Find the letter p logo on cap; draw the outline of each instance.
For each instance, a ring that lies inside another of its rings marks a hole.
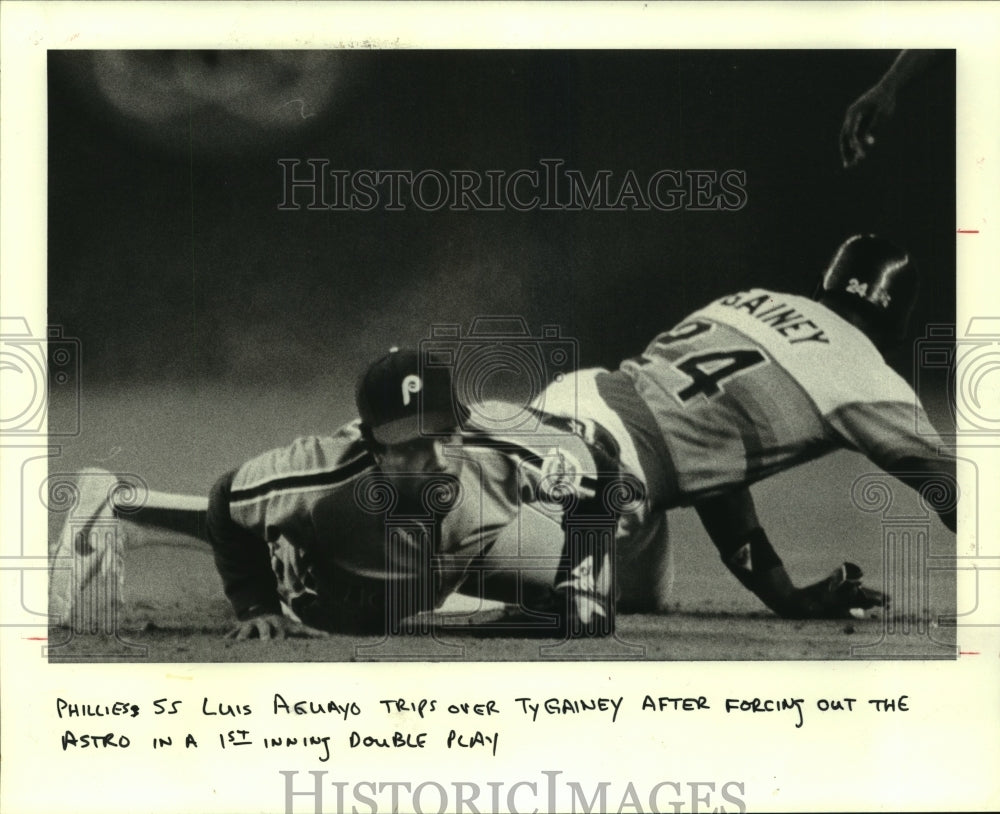
[[[411,395],[415,394],[421,391],[423,383],[420,377],[414,374],[410,374],[403,378],[401,385],[402,397],[403,406],[408,406],[411,401]]]

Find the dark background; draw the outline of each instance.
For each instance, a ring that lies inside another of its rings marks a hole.
[[[332,53],[322,68],[334,88],[301,126],[242,119],[170,91],[169,76],[178,58],[203,79],[261,78],[239,52],[131,55],[134,63],[159,78],[155,94],[125,77],[116,103],[96,79],[101,52],[52,52],[49,57],[49,321],[82,342],[81,433],[65,443],[61,468],[88,465],[139,472],[156,488],[204,492],[217,475],[253,454],[304,433],[330,431],[353,414],[353,385],[360,368],[392,344],[417,344],[434,322],[463,323],[481,314],[521,314],[534,332],[552,323],[579,342],[579,364],[612,366],[708,299],[753,284],[809,294],[838,242],[856,231],[877,231],[907,246],[923,271],[923,292],[914,328],[955,321],[955,52],[945,52],[907,91],[868,159],[850,172],[841,167],[837,137],[846,107],[890,66],[895,51],[454,51],[356,51]],[[747,204],[740,211],[612,212],[344,212],[278,211],[282,193],[280,158],[324,158],[336,169],[537,169],[540,158],[559,158],[588,177],[600,169],[646,177],[660,169],[744,170]],[[935,395],[927,403],[935,422],[948,422],[947,404]],[[912,348],[892,360],[907,379],[912,374]],[[53,419],[73,405],[54,400]]]

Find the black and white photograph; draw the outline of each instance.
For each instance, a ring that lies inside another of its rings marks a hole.
[[[48,318],[79,343],[79,390],[53,388],[52,415],[81,425],[51,469],[77,473],[73,506],[54,505],[62,536],[54,545],[53,615],[71,622],[65,643],[50,637],[51,658],[84,656],[93,626],[164,661],[333,660],[392,652],[383,636],[414,631],[413,657],[522,660],[563,655],[659,659],[846,658],[867,644],[872,654],[954,657],[954,589],[954,574],[927,568],[955,548],[954,462],[938,453],[950,425],[946,367],[921,370],[919,395],[910,384],[920,341],[947,357],[955,345],[935,332],[955,319],[955,51],[397,50],[371,51],[49,51],[48,61]],[[910,499],[914,522],[897,548],[884,525]],[[885,560],[902,556],[916,585],[893,585]],[[921,637],[889,635],[889,625],[924,629]],[[560,640],[608,637],[613,641],[558,647]],[[113,538],[97,530],[121,517]]]
[[[480,10],[432,3],[393,22],[343,5],[343,35],[308,33],[306,7],[209,5],[213,35],[186,33],[198,10],[130,9],[154,29],[110,38],[74,11],[47,20],[36,3],[5,13],[27,69],[17,90],[4,64],[5,133],[35,142],[23,153],[4,150],[3,407],[6,649],[39,673],[33,742],[42,763],[101,778],[134,767],[126,788],[169,789],[148,811],[692,811],[916,809],[957,799],[962,810],[988,810],[998,792],[985,767],[996,753],[995,714],[998,562],[989,497],[996,472],[996,321],[987,292],[996,108],[976,107],[988,76],[982,39],[939,33],[914,11],[888,14],[913,35],[880,36],[874,7],[813,12],[837,34],[821,42],[785,7],[788,34],[685,37],[670,32],[666,9],[590,7],[587,26],[544,39],[566,9]],[[939,790],[914,793],[875,758],[891,751],[907,766],[940,766]],[[941,728],[966,725],[976,761],[939,756]],[[48,789],[37,805],[18,782],[11,811],[65,807],[65,793]],[[862,793],[816,786],[837,765],[854,771]],[[92,796],[79,810],[130,810],[125,792]],[[429,19],[468,20],[469,33],[440,35]],[[824,744],[807,770],[790,775],[807,743]],[[773,739],[780,760],[769,773],[759,742]],[[336,25],[339,4],[318,4],[315,18]],[[983,4],[983,24],[997,26],[996,5]]]

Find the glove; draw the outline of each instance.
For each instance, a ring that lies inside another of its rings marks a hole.
[[[836,568],[830,576],[812,585],[797,590],[793,607],[788,615],[793,618],[812,618],[835,619],[864,618],[866,610],[889,606],[889,597],[880,591],[863,586],[861,580],[863,574],[861,568],[854,563],[846,562]]]

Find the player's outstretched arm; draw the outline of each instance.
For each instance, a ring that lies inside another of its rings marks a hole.
[[[894,113],[899,92],[934,56],[934,52],[903,50],[898,55],[890,67],[877,83],[862,94],[847,108],[840,132],[840,150],[843,166],[847,168],[854,166],[866,157],[866,150],[874,144],[876,131]]]
[[[782,616],[793,615],[795,589],[781,561],[760,525],[749,489],[744,488],[699,502],[695,507],[702,523],[719,552],[724,564],[744,586],[755,594],[769,609]]]
[[[254,630],[261,632],[254,620],[272,617],[281,617],[281,606],[276,577],[271,567],[269,549],[266,541],[232,521],[229,505],[232,473],[219,479],[210,492],[206,523],[208,540],[212,546],[214,559],[225,592],[240,622],[237,631],[249,624],[242,638],[248,638]],[[269,638],[261,634],[259,638]]]
[[[703,524],[729,570],[771,610],[784,618],[848,618],[868,609],[886,605],[889,599],[880,592],[864,587],[861,583],[861,568],[851,563],[844,563],[824,580],[803,588],[795,587],[760,524],[749,489],[745,488],[703,501],[695,507]]]
[[[939,436],[929,431],[917,432],[915,426],[927,428],[933,425],[916,395],[907,388],[890,401],[855,403],[840,409],[829,417],[832,427],[842,438],[845,446],[860,451],[874,464],[917,492],[927,510],[935,512],[950,531],[955,532],[959,492],[956,477],[956,459]]]
[[[898,479],[918,492],[926,506],[936,512],[946,528],[955,534],[957,527],[957,518],[958,488],[953,459],[943,457],[939,458],[914,457],[903,459],[888,469]]]
[[[240,622],[227,634],[227,638],[233,638],[237,640],[258,639],[262,640],[283,639],[287,637],[314,638],[325,638],[330,635],[326,632],[306,625],[280,614],[267,613],[259,616],[252,617]]]

